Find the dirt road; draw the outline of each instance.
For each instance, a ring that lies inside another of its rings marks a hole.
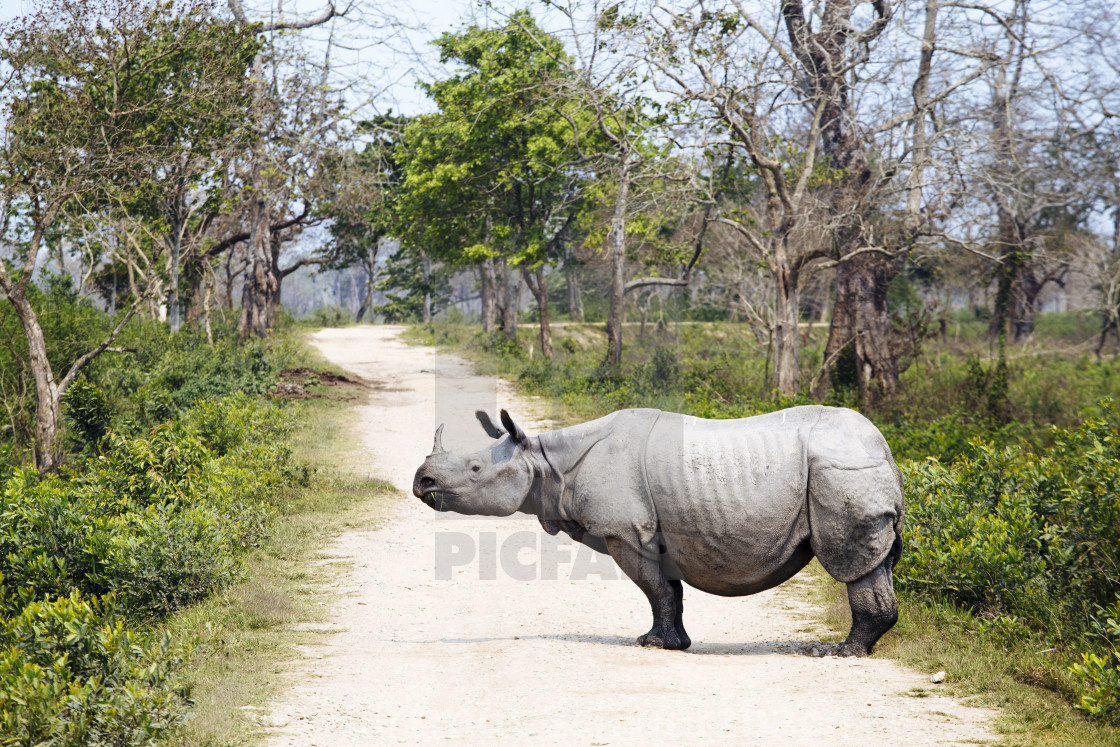
[[[291,674],[293,687],[270,708],[268,745],[324,746],[405,743],[624,745],[647,743],[898,745],[950,744],[994,739],[984,724],[990,714],[936,694],[927,677],[883,660],[812,656],[820,633],[797,579],[774,591],[739,599],[718,598],[685,588],[685,622],[694,644],[688,652],[646,651],[633,643],[649,626],[649,609],[643,596],[607,558],[546,536],[533,518],[469,520],[437,515],[409,494],[412,475],[431,448],[434,425],[447,422],[443,443],[450,451],[474,450],[489,442],[471,413],[506,406],[532,434],[547,413],[541,403],[520,398],[507,383],[473,375],[465,363],[431,349],[403,345],[395,327],[358,327],[319,331],[312,341],[331,362],[380,385],[362,412],[361,449],[372,473],[388,478],[404,492],[390,522],[381,529],[344,534],[331,552],[351,562],[323,646],[305,651]]]

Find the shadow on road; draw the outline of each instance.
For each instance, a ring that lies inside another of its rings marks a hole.
[[[696,640],[684,654],[728,656],[738,655],[745,656],[779,654],[795,656],[825,656],[838,645],[834,642],[790,640],[735,643],[707,643]],[[445,638],[422,640],[406,640],[392,639],[396,643],[421,644],[448,643],[453,644],[472,644],[522,640],[526,641],[539,640],[564,641],[597,645],[639,648],[635,637],[570,634],[540,634],[535,635],[495,637]]]

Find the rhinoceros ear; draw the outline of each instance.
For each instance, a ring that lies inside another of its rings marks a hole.
[[[480,410],[476,412],[476,416],[486,433],[492,438],[497,439],[504,435],[505,431],[495,425],[491,419],[487,412]]]
[[[505,427],[513,441],[520,444],[525,442],[527,438],[525,433],[512,419],[506,410],[502,409],[500,414],[502,423]]]

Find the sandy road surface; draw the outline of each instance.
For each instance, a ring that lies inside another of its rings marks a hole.
[[[633,638],[649,629],[649,609],[643,595],[603,556],[547,538],[534,519],[459,519],[436,515],[408,493],[414,471],[431,448],[434,425],[446,421],[444,445],[453,452],[479,448],[489,441],[470,413],[507,406],[532,434],[545,408],[516,395],[508,384],[472,375],[466,363],[430,349],[403,345],[394,327],[359,327],[319,331],[312,342],[334,363],[381,385],[362,412],[361,445],[372,472],[388,478],[405,493],[388,524],[378,531],[355,531],[340,537],[331,552],[351,562],[329,626],[336,631],[321,647],[307,650],[291,674],[293,685],[268,716],[270,745],[493,744],[629,745],[643,743],[898,745],[952,744],[993,739],[984,723],[990,714],[935,694],[923,698],[905,694],[915,688],[935,690],[926,677],[886,661],[812,657],[815,630],[795,580],[775,591],[739,599],[718,598],[685,588],[685,622],[694,644],[687,653],[637,648]]]

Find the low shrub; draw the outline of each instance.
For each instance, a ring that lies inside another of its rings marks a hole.
[[[292,424],[288,412],[240,393],[220,401],[199,403],[174,420],[132,437],[108,431],[94,453],[71,473],[44,479],[31,469],[16,469],[0,488],[0,730],[0,744],[147,744],[180,721],[187,702],[174,677],[185,653],[135,630],[240,579],[243,551],[263,538],[277,511],[276,499],[286,485],[306,480],[306,473],[293,466],[285,437]]]
[[[908,487],[907,543],[910,549],[899,575],[901,583],[913,585],[935,581],[964,606],[1023,615],[1069,637],[1084,634],[1097,611],[1114,600],[1120,577],[1120,436],[1105,418],[1091,418],[1076,429],[1053,429],[1054,446],[1041,455],[1018,445],[1000,448],[979,440],[970,443],[970,450],[948,466],[935,459],[903,465]]]
[[[1083,653],[1081,663],[1072,665],[1071,672],[1080,680],[1085,692],[1075,706],[1091,718],[1113,724],[1120,724],[1120,665],[1115,652],[1105,656],[1099,656],[1094,653]]]
[[[298,476],[282,436],[290,426],[289,419],[274,406],[260,404],[243,394],[217,403],[203,403],[173,423],[158,426],[143,437],[129,438],[110,432],[99,452],[74,479],[41,478],[32,470],[20,470],[4,484],[0,498],[0,566],[9,583],[54,597],[75,591],[95,595],[115,593],[121,610],[141,618],[159,617],[239,578],[238,549],[259,543],[276,511],[269,497]]]
[[[183,721],[189,702],[186,691],[176,676],[188,652],[173,646],[168,638],[137,634],[116,613],[112,598],[82,597],[77,592],[52,600],[27,601],[26,595],[0,598],[0,607],[15,607],[15,611],[0,618],[0,745],[147,745]]]
[[[1116,602],[1120,581],[1120,435],[1105,417],[1087,419],[1078,429],[1053,429],[1053,446],[1040,454],[1021,446],[1002,446],[975,439],[950,466],[935,459],[901,463],[907,481],[908,513],[904,539],[907,549],[895,575],[900,588],[911,595],[951,601],[989,621],[1010,620],[1021,634],[1027,632],[1065,652],[1080,652],[1080,662],[1070,668],[1083,690],[1077,707],[1094,717],[1116,722],[1120,713],[1120,674],[1117,651],[1120,640],[1120,603]],[[1111,410],[1111,402],[1104,402],[1101,409]]]

